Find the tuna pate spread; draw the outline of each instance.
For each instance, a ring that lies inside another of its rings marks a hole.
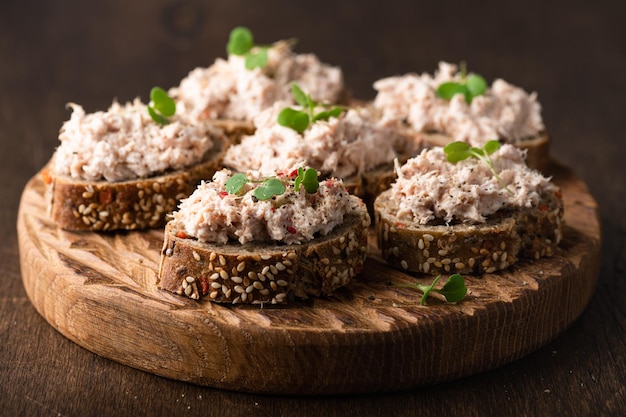
[[[454,141],[463,141],[475,146],[481,146],[489,140],[498,139],[515,144],[538,135],[544,128],[541,113],[541,108],[536,93],[529,94],[522,89],[508,83],[501,79],[496,79],[484,94],[476,97],[468,104],[462,94],[457,94],[450,100],[444,100],[436,95],[437,86],[449,81],[459,82],[461,78],[455,65],[441,62],[433,77],[429,74],[409,74],[381,79],[374,83],[374,87],[377,92],[373,106],[380,111],[383,122],[387,124],[406,124],[418,132],[436,132],[450,135]]]
[[[63,124],[59,135],[60,145],[56,150],[53,160],[53,172],[58,175],[65,175],[77,179],[93,181],[104,180],[113,182],[146,177],[167,171],[183,169],[200,162],[206,153],[214,144],[206,127],[187,124],[174,117],[171,123],[161,126],[153,121],[147,111],[147,106],[137,99],[133,102],[122,105],[115,101],[108,110],[87,114],[79,104],[69,104],[73,111],[70,119]]]
[[[438,147],[424,150],[417,156],[407,161],[398,171],[398,178],[391,188],[392,197],[398,205],[398,217],[419,224],[427,224],[432,221],[443,221],[447,223],[483,223],[487,217],[502,209],[517,209],[527,207],[537,207],[543,194],[548,191],[557,192],[557,187],[537,171],[527,167],[525,163],[525,151],[506,143],[490,156],[494,167],[503,183],[511,192],[504,189],[485,163],[473,158],[454,163],[448,162],[442,147]]]
[[[343,223],[344,217],[363,204],[361,200],[347,192],[341,180],[331,179],[320,182],[317,192],[308,194],[302,186],[296,192],[293,183],[297,170],[276,176],[287,186],[285,192],[267,200],[258,200],[253,193],[265,178],[255,171],[248,171],[246,175],[250,181],[236,194],[229,194],[226,190],[226,183],[232,175],[230,170],[224,169],[215,173],[212,182],[202,182],[188,198],[182,200],[177,211],[173,213],[174,220],[182,224],[187,235],[195,237],[200,241],[224,244],[230,241],[237,241],[243,244],[249,242],[276,242],[288,244],[297,244],[309,241],[319,235],[324,236],[332,232],[335,227]]]
[[[177,102],[178,112],[187,115],[194,121],[200,121],[208,119],[227,119],[249,121],[262,110],[269,107],[276,101],[293,102],[290,87],[291,82],[296,82],[318,102],[336,103],[344,89],[342,72],[340,68],[324,64],[313,54],[295,54],[287,42],[280,42],[268,49],[268,63],[262,68],[246,69],[244,56],[229,55],[227,59],[218,58],[208,69],[200,67],[191,71],[181,82],[179,86],[171,89],[169,93]]]
[[[254,119],[256,130],[254,135],[243,137],[241,143],[229,148],[224,159],[224,164],[239,171],[254,169],[267,174],[297,164],[304,164],[315,168],[323,174],[343,178],[362,173],[378,166],[393,161],[396,155],[394,148],[394,129],[377,124],[367,108],[349,109],[337,118],[333,117],[326,121],[320,120],[312,124],[301,134],[290,128],[278,124],[277,117],[284,104],[276,104]]]

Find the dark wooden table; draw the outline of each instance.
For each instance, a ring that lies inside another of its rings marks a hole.
[[[455,8],[447,2],[387,1],[248,2],[240,1],[117,0],[97,2],[77,1],[1,0],[0,5],[0,215],[0,272],[0,414],[9,416],[216,415],[276,416],[309,415],[475,416],[494,415],[546,416],[626,416],[626,228],[624,156],[626,141],[626,50],[625,7],[617,2],[562,1],[550,2],[531,0],[507,6],[502,2],[488,1]],[[224,56],[227,32],[239,23],[251,28],[261,43],[297,36],[299,52],[316,52],[324,61],[342,66],[348,83],[359,98],[373,98],[372,82],[380,77],[412,71],[434,71],[439,60],[467,61],[470,67],[490,80],[498,76],[539,94],[544,118],[553,139],[552,154],[584,180],[599,203],[603,236],[602,265],[597,291],[583,315],[564,333],[536,352],[503,367],[460,380],[405,392],[340,397],[298,398],[228,392],[170,380],[125,367],[87,351],[60,335],[32,308],[21,283],[15,224],[20,195],[27,181],[46,163],[56,145],[59,126],[69,117],[66,102],[79,102],[89,111],[106,109],[114,97],[122,101],[145,96],[153,85],[173,86],[194,67],[210,65],[217,56]]]

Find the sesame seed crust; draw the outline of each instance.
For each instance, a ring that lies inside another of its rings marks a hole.
[[[343,224],[328,235],[300,245],[275,245],[253,242],[246,243],[210,244],[186,237],[180,224],[172,220],[165,226],[164,241],[158,275],[158,286],[165,290],[194,299],[208,299],[214,302],[238,304],[285,304],[293,297],[305,299],[312,296],[330,295],[338,288],[346,285],[362,271],[367,254],[367,238],[370,219],[366,206],[362,204],[356,211],[346,217]],[[189,285],[187,277],[193,277],[195,281]]]
[[[136,230],[164,227],[168,215],[175,209],[180,199],[187,197],[193,190],[201,179],[210,178],[220,166],[227,142],[222,134],[216,131],[214,139],[215,145],[207,154],[202,162],[185,170],[166,173],[151,177],[118,182],[78,180],[65,176],[56,175],[46,167],[41,175],[46,179],[46,198],[49,216],[65,230],[89,231]]]
[[[558,194],[543,195],[541,204],[537,207],[505,212],[490,217],[484,224],[422,225],[407,223],[394,216],[397,211],[389,192],[384,192],[375,201],[376,234],[381,253],[386,262],[397,269],[434,274],[448,274],[452,273],[469,274],[491,273],[505,269],[514,264],[521,258],[537,259],[544,256],[551,256],[561,239],[563,219],[563,202]]]

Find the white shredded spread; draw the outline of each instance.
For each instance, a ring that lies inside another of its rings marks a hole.
[[[272,241],[290,244],[297,244],[309,241],[319,235],[324,236],[332,232],[335,227],[343,223],[345,217],[363,203],[356,197],[349,195],[340,179],[329,179],[321,182],[316,193],[309,195],[302,186],[297,193],[292,185],[297,173],[295,167],[291,172],[277,174],[287,184],[285,193],[268,200],[258,200],[253,197],[253,190],[259,187],[260,182],[248,182],[238,195],[226,193],[225,184],[232,175],[231,171],[226,169],[216,172],[211,182],[202,182],[188,198],[182,200],[177,211],[173,213],[174,220],[184,225],[185,233],[202,241],[224,244],[231,240],[238,241],[243,244],[254,241],[265,242]],[[265,177],[254,171],[248,171],[246,175],[250,180],[262,181]]]
[[[169,170],[179,170],[193,165],[201,161],[206,152],[212,148],[214,144],[206,127],[186,124],[174,117],[171,123],[162,126],[154,122],[148,114],[147,107],[137,99],[133,102],[122,105],[114,101],[109,110],[86,114],[81,105],[69,104],[72,109],[72,114],[69,120],[64,123],[59,134],[60,145],[56,150],[53,160],[53,171],[58,175],[66,175],[73,178],[93,181],[104,180],[113,182],[146,177]]]
[[[454,141],[463,141],[475,146],[481,146],[489,140],[500,139],[507,143],[517,144],[525,139],[532,138],[545,129],[541,115],[541,107],[534,92],[529,94],[522,89],[497,78],[483,95],[475,96],[469,105],[462,94],[457,94],[450,101],[437,97],[436,90],[442,83],[450,81],[459,82],[461,78],[456,66],[440,61],[438,71],[432,76],[427,73],[419,75],[413,73],[381,79],[374,83],[374,87],[377,92],[373,106],[380,111],[384,123],[395,125],[406,123],[415,130],[422,132],[436,132],[450,135]]]
[[[454,163],[448,162],[442,148],[438,147],[424,150],[417,156],[409,160],[399,169],[397,181],[391,187],[392,198],[397,202],[398,208],[397,216],[418,224],[426,224],[436,219],[449,222],[483,223],[487,217],[502,209],[514,209],[537,206],[544,192],[557,190],[556,186],[538,172],[527,167],[525,163],[525,152],[509,144],[505,144],[490,156],[496,171],[504,184],[512,193],[503,188],[485,162],[472,158]]]
[[[245,57],[230,54],[227,59],[218,58],[209,68],[199,67],[193,70],[181,82],[179,86],[170,89],[169,93],[177,102],[178,111],[196,121],[211,119],[226,119],[250,121],[261,111],[271,106],[274,102],[283,101],[294,103],[291,93],[291,83],[295,82],[317,102],[336,103],[344,90],[343,75],[341,69],[321,62],[315,54],[295,54],[287,42],[278,42],[268,50],[268,62],[264,68],[245,69]]]
[[[314,123],[301,134],[290,128],[278,124],[277,117],[285,105],[279,103],[261,113],[255,120],[256,131],[253,135],[243,137],[240,144],[230,147],[225,155],[224,164],[239,171],[254,169],[267,174],[301,162],[323,173],[342,178],[361,173],[391,161],[395,158],[394,143],[395,137],[393,128],[378,125],[367,108],[349,109],[337,118],[332,117],[327,121],[321,120]]]

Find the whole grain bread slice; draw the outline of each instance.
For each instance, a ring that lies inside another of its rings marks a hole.
[[[221,168],[221,164],[228,142],[221,132],[216,130],[212,134],[215,145],[205,154],[201,162],[184,170],[172,171],[149,177],[117,182],[80,180],[63,175],[57,175],[47,167],[40,172],[46,187],[46,197],[49,216],[63,229],[77,231],[95,231],[134,230],[163,227],[167,220],[166,216],[174,210],[181,199],[187,197],[202,179],[210,179],[216,170]]]
[[[544,256],[551,256],[555,248],[561,240],[563,219],[563,204],[560,192],[543,194],[540,204],[534,207],[515,210],[502,210],[491,216],[482,224],[454,224],[448,225],[442,222],[424,225],[408,223],[396,216],[397,204],[391,197],[391,189],[382,193],[376,200],[374,206],[377,241],[383,258],[390,265],[399,269],[433,274],[448,273],[473,274],[490,273],[507,268],[515,263],[521,258],[537,259]]]
[[[330,295],[338,288],[346,285],[362,271],[367,252],[367,237],[370,220],[365,204],[360,204],[356,210],[345,218],[343,223],[326,236],[320,236],[307,243],[286,245],[251,242],[244,244],[237,242],[218,244],[202,242],[186,235],[181,224],[173,220],[166,224],[158,276],[158,284],[161,289],[195,299],[208,299],[214,302],[238,304],[284,304],[294,296],[305,299],[311,296]]]

